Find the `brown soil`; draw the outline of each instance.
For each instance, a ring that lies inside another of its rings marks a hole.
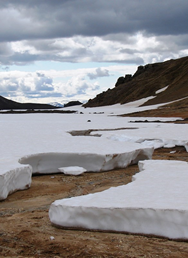
[[[39,176],[34,176],[32,182],[31,188],[24,191],[19,191],[11,195],[4,201],[0,202],[0,257],[31,257],[35,258],[42,257],[44,258],[49,257],[111,257],[172,257],[177,258],[188,257],[188,242],[182,241],[177,241],[149,236],[126,234],[110,232],[102,232],[56,228],[50,222],[48,215],[49,206],[54,200],[101,191],[113,186],[123,185],[131,182],[132,175],[138,172],[138,165],[128,166],[128,168],[99,173],[86,173],[77,177],[60,174]],[[159,149],[154,151],[153,159],[174,159],[188,161],[188,154],[183,147],[177,147],[170,149]],[[177,151],[174,154],[169,152],[173,150]]]
[[[175,104],[171,104],[163,106],[157,109],[152,110],[148,110],[139,112],[136,112],[129,114],[122,115],[122,116],[127,117],[156,117],[156,121],[157,119],[157,117],[176,117],[181,118],[185,120],[183,123],[187,123],[188,121],[188,102],[185,107],[184,105],[183,107],[183,103],[180,107],[176,106],[179,104],[177,103],[173,103]]]

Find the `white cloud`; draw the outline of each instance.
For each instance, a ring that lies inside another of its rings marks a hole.
[[[71,70],[39,70],[34,72],[14,71],[4,71],[0,72],[0,95],[3,95],[4,97],[8,97],[16,101],[28,102],[31,99],[36,102],[47,102],[45,103],[56,101],[62,102],[66,102],[70,99],[75,100],[87,101],[89,99],[94,97],[100,92],[109,88],[114,87],[116,81],[118,77],[129,73],[133,74],[136,70],[137,66],[123,65],[117,66],[111,66],[101,67],[87,68]],[[91,79],[87,76],[90,75]]]
[[[88,73],[88,77],[92,80],[97,78],[100,77],[108,77],[109,75],[109,71],[106,69],[101,69],[100,67],[96,69],[94,73]]]
[[[133,64],[140,65],[159,61],[160,62],[166,60],[169,56],[169,59],[181,57],[187,54],[188,46],[188,35],[181,36],[169,35],[164,36],[150,35],[143,32],[139,32],[129,35],[124,33],[118,34],[110,34],[104,37],[86,37],[76,36],[69,38],[57,38],[51,39],[29,40],[19,41],[8,43],[0,43],[0,59],[1,65],[7,66],[13,65],[25,65],[40,61],[50,61],[74,63],[101,62]]]

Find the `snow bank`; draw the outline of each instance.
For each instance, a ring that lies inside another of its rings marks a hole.
[[[142,147],[143,146],[154,147],[155,149],[160,147],[171,148],[177,146],[184,146],[187,152],[188,150],[188,133],[187,135],[188,128],[188,124],[183,124],[155,123],[151,123],[147,124],[143,123],[134,123],[134,126],[138,128],[135,130],[120,130],[114,131],[115,130],[102,131],[97,131],[101,136],[110,140],[124,142],[129,142],[140,143]],[[91,135],[94,135],[97,132],[93,132],[92,131]]]
[[[18,190],[22,190],[27,189],[29,188],[31,184],[31,180],[32,170],[31,166],[27,165],[24,166],[22,165],[12,163],[14,164],[8,164],[4,164],[0,166],[0,200],[2,200],[6,199],[8,195]],[[5,170],[4,168],[6,167],[6,169],[9,168],[9,170]]]
[[[102,192],[73,198],[58,200],[51,204],[49,212],[50,219],[53,224],[65,227],[74,227],[98,230],[107,230],[145,234],[151,234],[176,239],[188,239],[188,210],[187,206],[188,200],[188,163],[179,161],[165,161],[151,160],[139,162],[140,172],[133,177],[133,182],[124,186],[114,187]]]
[[[126,167],[130,164],[137,163],[139,160],[150,159],[152,158],[153,148],[135,148],[135,144],[133,149],[132,145],[132,150],[128,150],[124,152],[118,152],[106,154],[95,153],[42,153],[30,155],[21,158],[19,161],[22,164],[30,164],[32,167],[34,173],[55,173],[59,172],[59,168],[66,167],[74,166],[83,167],[89,172],[95,172],[106,171],[111,170],[115,168],[122,168]]]
[[[60,172],[61,172],[67,175],[80,175],[87,171],[85,168],[77,166],[68,166],[70,167],[66,167],[58,168]]]

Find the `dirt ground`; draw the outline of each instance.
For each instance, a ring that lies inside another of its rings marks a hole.
[[[138,172],[138,165],[132,165],[125,169],[122,169],[99,173],[86,173],[77,177],[60,174],[37,176],[33,176],[31,188],[27,190],[17,192],[12,194],[4,201],[0,202],[0,257],[13,257],[17,258],[28,257],[32,257],[36,258],[41,257],[92,257],[96,258],[101,257],[169,257],[179,258],[188,257],[188,242],[184,241],[173,241],[168,239],[151,236],[135,235],[123,233],[89,231],[57,228],[52,225],[49,219],[48,214],[49,207],[52,202],[58,199],[66,198],[101,191],[112,186],[124,185],[130,182],[132,175]],[[162,148],[154,151],[153,159],[174,159],[188,161],[188,154],[183,147],[177,147],[170,149]],[[172,150],[177,152],[170,153]]]

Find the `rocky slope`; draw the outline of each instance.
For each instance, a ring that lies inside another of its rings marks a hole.
[[[0,97],[0,110],[18,109],[48,109],[53,109],[57,107],[51,106],[53,105],[43,104],[27,103],[21,103],[10,100],[5,98],[1,96]]]
[[[151,96],[155,96],[156,97],[146,102],[144,105],[149,105],[168,102],[182,98],[187,97],[188,95],[188,57],[185,57],[174,60],[171,60],[160,63],[148,64],[144,66],[139,66],[136,72],[133,76],[131,75],[125,75],[125,77],[120,77],[117,81],[116,86],[112,89],[108,89],[107,91],[97,95],[94,99],[90,99],[84,106],[87,107],[91,107],[109,105],[119,103],[123,104],[143,98]],[[166,90],[161,92],[157,94],[158,93],[155,92],[159,90],[167,86],[169,87]]]

